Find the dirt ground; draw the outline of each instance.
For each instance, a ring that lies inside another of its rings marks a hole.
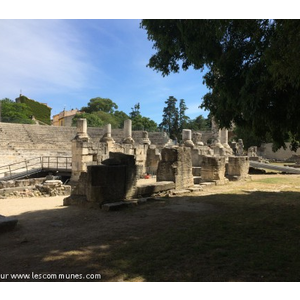
[[[23,198],[0,199],[0,214],[6,216],[14,216],[18,218],[18,224],[14,230],[0,234],[0,281],[13,281],[12,274],[27,274],[26,281],[45,280],[58,280],[55,274],[63,274],[65,280],[77,274],[79,279],[87,279],[87,274],[91,274],[90,279],[98,281],[123,281],[122,275],[116,275],[106,263],[110,258],[109,253],[116,247],[143,236],[172,226],[177,220],[203,214],[219,212],[219,208],[214,205],[195,200],[204,195],[229,192],[242,187],[247,188],[248,182],[237,182],[222,186],[216,186],[200,192],[176,196],[158,201],[151,201],[135,207],[118,211],[108,212],[98,209],[85,208],[73,206],[63,206],[63,197]],[[266,175],[253,175],[255,179]]]

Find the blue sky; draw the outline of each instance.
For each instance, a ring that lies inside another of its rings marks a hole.
[[[190,118],[194,118],[201,114],[206,116],[208,112],[198,109],[201,99],[207,91],[204,85],[201,72],[192,69],[165,77],[146,66],[151,55],[155,53],[152,47],[152,43],[147,38],[147,32],[139,27],[140,19],[39,19],[29,19],[5,20],[1,19],[0,24],[0,38],[2,42],[0,49],[0,99],[7,98],[14,100],[20,93],[37,101],[47,103],[52,109],[52,114],[56,114],[65,109],[80,108],[88,103],[91,98],[98,97],[109,98],[115,102],[121,110],[128,114],[136,103],[140,103],[142,115],[150,118],[160,124],[165,103],[169,96],[173,96],[179,100],[184,99],[188,108],[186,113]]]

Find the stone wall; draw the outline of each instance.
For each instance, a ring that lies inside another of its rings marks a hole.
[[[285,150],[282,148],[275,152],[272,151],[272,143],[264,143],[266,144],[262,144],[257,150],[257,154],[265,159],[270,159],[279,160],[283,161],[288,159],[294,155],[296,155],[294,154],[300,155],[300,150],[299,148],[296,152],[292,151],[289,149],[290,143],[286,143],[287,149]]]
[[[79,198],[81,202],[87,202],[93,205],[100,205],[107,203],[116,202],[134,197],[136,192],[137,174],[137,168],[135,158],[133,155],[129,155],[122,153],[109,152],[109,159],[103,161],[101,165],[87,166],[87,171],[81,173],[76,187],[69,198],[64,199],[64,205],[75,204]]]
[[[173,181],[175,184],[175,189],[184,189],[193,186],[192,162],[191,149],[190,147],[176,147],[172,148],[166,148],[162,149],[161,154],[161,160],[158,165],[157,176],[157,181]]]
[[[58,196],[60,195],[65,196],[70,195],[71,191],[71,187],[69,185],[65,185],[59,180],[47,180],[47,176],[43,178],[37,178],[18,180],[0,181],[0,196],[5,197],[25,197]]]

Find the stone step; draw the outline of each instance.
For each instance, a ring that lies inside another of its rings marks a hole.
[[[201,167],[192,167],[192,172],[193,176],[201,176]]]
[[[193,180],[194,184],[200,184],[201,182],[201,176],[193,176]]]

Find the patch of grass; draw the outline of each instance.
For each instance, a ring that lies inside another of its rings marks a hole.
[[[222,194],[199,197],[197,201],[213,204],[223,210],[207,215],[194,213],[182,215],[177,222],[150,235],[141,237],[122,246],[110,254],[110,266],[116,274],[123,275],[124,280],[133,281],[137,278],[148,281],[300,281],[300,258],[299,254],[300,240],[300,194],[293,192],[274,193],[264,192],[255,192],[246,194]]]
[[[289,178],[287,174],[287,176],[286,178],[278,177],[268,177],[260,179],[253,181],[256,183],[273,184],[287,184],[300,183],[300,178],[290,177]]]

